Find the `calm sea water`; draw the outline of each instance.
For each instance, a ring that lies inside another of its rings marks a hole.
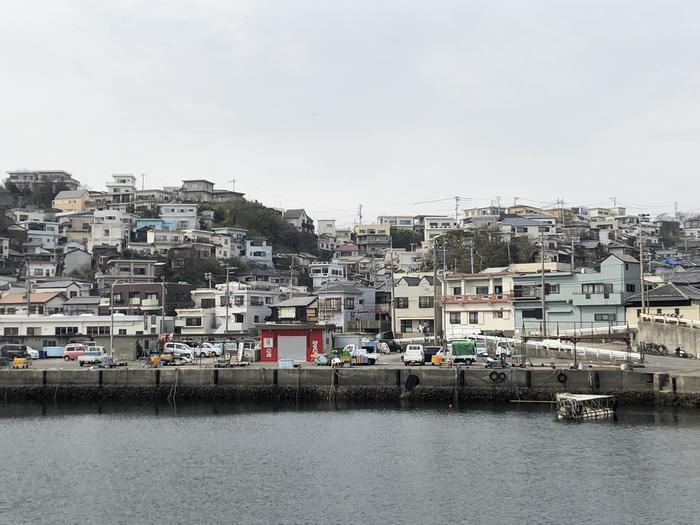
[[[113,405],[0,405],[0,441],[3,445],[0,523],[14,524],[257,523],[538,523],[697,523],[700,510],[700,411],[655,411],[651,409],[623,407],[619,422],[568,424],[553,422],[547,408],[500,405],[472,405],[456,410],[432,406],[354,406],[306,405],[302,408],[264,405]]]

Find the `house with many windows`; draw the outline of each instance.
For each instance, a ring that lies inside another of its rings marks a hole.
[[[515,308],[515,331],[535,332],[541,330],[543,315],[541,298],[544,292],[547,333],[583,327],[605,326],[625,322],[625,304],[627,299],[639,291],[640,281],[640,269],[639,262],[631,256],[620,254],[612,254],[602,261],[599,271],[584,269],[575,272],[567,271],[544,272],[545,285],[542,291],[542,274],[538,272],[513,276],[513,297]]]
[[[398,337],[413,338],[433,335],[435,330],[435,283],[433,275],[416,273],[403,276],[395,281],[393,292],[395,317],[394,324],[394,330]],[[438,318],[437,329],[441,330],[441,320]],[[438,283],[439,288],[442,283]]]
[[[318,318],[319,324],[330,324],[335,325],[337,331],[348,332],[378,332],[382,323],[377,320],[375,308],[375,290],[360,285],[356,283],[342,280],[335,280],[323,284],[316,292],[318,299]]]
[[[506,268],[491,268],[476,274],[466,274],[456,273],[447,275],[442,286],[439,301],[445,329],[445,336],[449,339],[463,337],[477,331],[497,331],[512,336],[515,329],[515,316],[513,300],[513,274]]]

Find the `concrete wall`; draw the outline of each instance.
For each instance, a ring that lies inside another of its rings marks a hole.
[[[646,342],[666,345],[667,350],[672,351],[680,345],[686,351],[697,355],[700,351],[700,325],[697,323],[679,323],[678,320],[672,319],[657,318],[655,321],[649,321],[643,320],[638,323],[638,342]]]

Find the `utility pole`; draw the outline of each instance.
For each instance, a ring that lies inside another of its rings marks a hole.
[[[474,239],[470,239],[470,270],[471,274],[474,274]]]
[[[232,192],[235,192],[235,186],[237,179],[234,178],[234,179],[229,180],[228,182],[232,183]]]
[[[361,225],[362,223],[362,215],[363,205],[361,204],[359,204],[358,211],[359,220],[358,224]]]
[[[433,344],[437,346],[437,324],[439,312],[438,307],[437,276],[436,244],[434,239],[433,246],[433,274],[434,282],[433,286],[434,298],[434,313],[433,336]]]
[[[455,196],[455,220],[459,220],[459,208],[460,198],[459,196]]]
[[[442,244],[443,258],[443,267],[441,288],[443,300],[446,296],[446,273],[447,269],[446,262],[446,248],[444,239]],[[447,325],[446,314],[446,307],[444,303],[442,306],[442,313],[441,317],[442,331],[443,336],[442,339],[443,353],[446,353],[445,343],[446,339],[446,329]]]
[[[572,234],[571,239],[571,273],[573,274],[575,271],[575,249],[574,238]]]
[[[543,337],[546,337],[547,330],[546,321],[546,313],[545,290],[546,285],[545,280],[545,237],[544,232],[541,232],[541,298],[542,320],[542,333]]]
[[[166,294],[165,281],[165,277],[163,274],[161,277],[161,325],[160,329],[164,334],[164,326],[166,307]]]
[[[641,313],[648,313],[645,303],[645,292],[644,269],[644,245],[643,232],[640,224],[639,237],[639,246],[640,254],[639,258],[640,264],[640,283]]]
[[[142,173],[141,175],[142,183],[142,191],[144,190],[145,186],[145,174]]]
[[[513,205],[516,206],[517,206],[517,202],[519,198],[520,197],[514,196],[513,199]]]
[[[230,301],[229,284],[229,266],[227,263],[226,270],[226,297],[225,320],[225,333],[228,334],[229,330],[229,305]]]
[[[31,283],[29,273],[28,261],[25,258],[25,277],[26,297],[26,301],[27,317],[29,317],[31,313]]]
[[[674,201],[674,216],[676,221],[680,220],[679,219],[678,201]]]
[[[391,256],[390,260],[391,268],[391,292],[390,296],[391,304],[391,324],[392,338],[394,338],[396,333],[395,328],[395,305],[394,284],[395,286],[394,277],[394,270],[393,247],[393,240],[390,240],[390,250]]]

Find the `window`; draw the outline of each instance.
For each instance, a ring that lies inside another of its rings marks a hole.
[[[522,311],[522,315],[523,319],[542,319],[542,309],[540,308],[535,308],[531,309],[525,309]]]
[[[587,295],[592,294],[608,294],[613,291],[613,287],[612,283],[591,283],[589,284],[582,284],[582,293]]]
[[[205,299],[201,299],[201,308],[214,308],[216,303],[215,299],[209,298]]]
[[[545,294],[559,294],[560,292],[560,285],[558,284],[552,284],[546,283],[545,286]]]
[[[55,335],[64,335],[77,334],[78,332],[78,328],[76,327],[55,327]]]
[[[39,327],[27,327],[26,332],[27,336],[36,336],[41,335],[41,328]]]
[[[250,301],[251,306],[263,306],[264,302],[262,297],[256,296],[251,296]]]
[[[657,308],[656,315],[662,315],[662,309],[659,308],[658,310]]]
[[[504,312],[502,311],[495,311],[497,312],[493,312],[493,315],[494,319],[503,319],[504,317]]]
[[[634,293],[636,291],[636,287],[635,284],[626,284],[625,287],[626,292]]]
[[[408,299],[408,297],[397,297],[395,298],[396,304],[396,308],[408,308],[409,304]]]
[[[53,347],[57,346],[57,341],[55,340],[43,340],[42,345],[42,347]]]
[[[119,329],[118,331],[118,335],[127,335],[127,330],[125,329]]]
[[[191,327],[195,327],[202,326],[202,319],[198,317],[190,317],[186,318],[186,326]]]
[[[3,330],[3,335],[8,336],[19,335],[19,331],[18,327],[5,327]]]
[[[119,293],[116,293],[113,295],[114,301],[115,304],[124,302],[123,301],[122,295],[119,291]]]
[[[450,312],[449,317],[449,323],[452,324],[461,324],[461,312]]]
[[[412,332],[412,320],[401,320],[400,325],[401,332],[404,333]]]
[[[108,335],[110,332],[110,327],[108,326],[88,326],[87,325],[86,330],[87,335]]]
[[[452,292],[453,290],[453,295],[461,295],[462,293],[462,288],[460,287],[453,287]]]
[[[354,298],[350,297],[346,298],[345,297],[344,304],[345,309],[354,309],[355,305],[354,304]]]
[[[420,296],[419,299],[419,308],[433,308],[434,306],[434,297],[432,296]]]
[[[259,323],[259,317],[260,316],[256,315],[254,317],[254,323]]]
[[[674,314],[676,315],[680,315],[680,310],[679,308],[675,308],[674,310]]]
[[[479,322],[479,316],[478,312],[469,312],[468,315],[468,320],[469,324],[478,324]]]
[[[606,322],[615,321],[616,319],[616,314],[614,313],[604,313],[600,314],[595,314],[593,319],[597,322]]]
[[[488,295],[489,292],[488,287],[489,286],[477,286],[476,289],[476,295]]]

